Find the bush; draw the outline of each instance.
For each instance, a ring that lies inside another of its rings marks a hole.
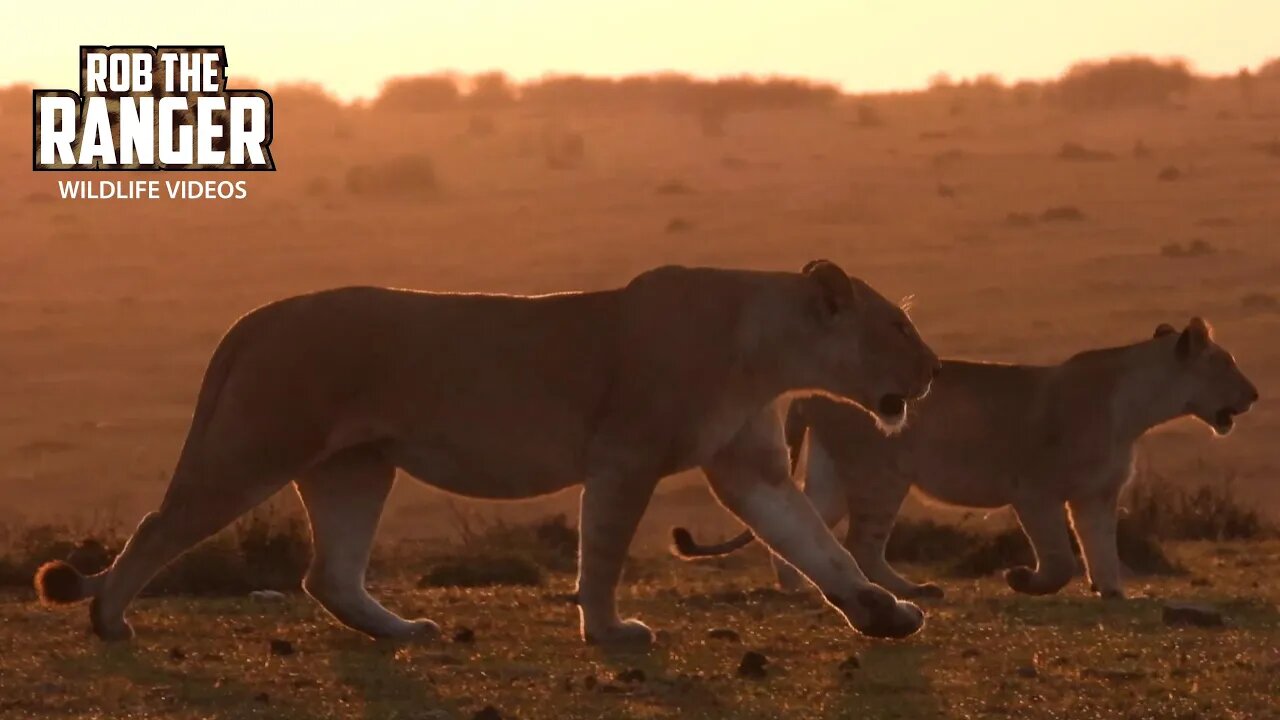
[[[1060,105],[1070,110],[1102,110],[1128,106],[1161,105],[1169,103],[1174,96],[1185,92],[1192,86],[1193,76],[1183,60],[1158,61],[1142,57],[1128,57],[1075,64],[1051,86],[1051,97]]]
[[[482,554],[484,553],[442,560],[435,564],[418,581],[418,587],[482,587],[507,585],[528,586],[538,586],[544,582],[544,570],[529,557],[517,554]]]
[[[492,71],[472,77],[469,82],[470,88],[466,96],[466,103],[477,108],[491,110],[509,105],[516,100],[516,92],[515,88],[505,74],[499,71]]]
[[[24,117],[30,120],[32,111],[32,85],[12,84],[0,88],[0,117],[12,118]]]
[[[376,165],[360,165],[351,167],[346,174],[345,185],[348,192],[358,195],[407,196],[433,196],[439,189],[434,165],[429,157],[419,154],[397,156]]]
[[[277,512],[269,505],[251,513],[227,529],[193,548],[160,572],[144,591],[147,596],[189,595],[208,596],[235,596],[261,589],[293,591],[298,589],[310,558],[310,544],[305,522],[297,515]],[[8,531],[0,561],[0,586],[30,588],[35,570],[46,561],[64,558],[84,574],[96,573],[109,566],[128,534],[119,529],[97,530],[89,537],[76,542],[77,530],[60,525],[37,525],[18,532]]]
[[[433,112],[453,108],[459,103],[460,94],[456,77],[449,75],[424,75],[392,78],[385,82],[373,103],[374,109],[401,112]]]
[[[584,161],[586,153],[585,139],[580,132],[547,128],[542,135],[543,153],[547,166],[554,169],[570,169],[578,167]]]
[[[1239,499],[1234,492],[1234,476],[1229,474],[1218,481],[1191,488],[1180,487],[1148,471],[1129,485],[1124,506],[1128,509],[1127,522],[1135,526],[1135,531],[1165,539],[1188,540],[1248,540],[1274,536],[1278,529],[1256,510]]]

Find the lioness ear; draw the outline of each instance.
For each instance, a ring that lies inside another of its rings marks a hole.
[[[1179,358],[1186,359],[1197,355],[1208,346],[1212,338],[1212,332],[1209,326],[1202,318],[1194,317],[1180,335],[1176,348]]]
[[[831,318],[853,309],[856,301],[851,281],[846,273],[833,262],[826,260],[814,260],[805,265],[802,272],[817,288],[819,311],[824,318]]]
[[[1160,338],[1177,332],[1173,326],[1167,323],[1162,323],[1154,330],[1153,338]]]

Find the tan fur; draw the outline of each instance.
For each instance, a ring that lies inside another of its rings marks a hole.
[[[943,591],[935,585],[920,585],[899,576],[884,558],[884,549],[902,501],[913,486],[928,497],[954,505],[979,508],[1013,507],[1035,550],[1037,568],[1012,568],[1005,577],[1019,593],[1055,593],[1074,576],[1077,565],[1070,546],[1068,512],[1094,586],[1105,596],[1124,595],[1115,537],[1118,495],[1131,474],[1134,442],[1152,427],[1186,415],[1198,417],[1223,435],[1230,430],[1230,415],[1246,412],[1258,396],[1255,388],[1237,367],[1231,354],[1213,342],[1208,325],[1196,317],[1182,333],[1161,325],[1152,339],[1129,346],[1081,353],[1058,365],[1034,366],[945,361],[929,396],[919,401],[906,428],[886,438],[870,420],[817,397],[792,404],[788,420],[794,438],[808,430],[795,474],[829,527],[849,517],[846,545],[870,580],[903,597],[940,597]],[[713,548],[700,547],[682,530],[682,553],[692,556],[727,553],[750,542],[749,532]],[[781,585],[794,588],[801,581],[785,563],[776,563]]]
[[[819,400],[804,400],[800,411],[809,427],[809,453],[827,457],[809,465],[805,491],[823,506],[834,496],[850,517],[847,545],[871,580],[907,598],[942,594],[934,585],[918,585],[899,576],[884,560],[884,547],[900,504],[912,485],[928,497],[954,505],[982,508],[1013,507],[1036,552],[1037,568],[1013,568],[1005,575],[1013,590],[1033,594],[1055,593],[1073,577],[1077,566],[1070,545],[1068,512],[1094,587],[1105,596],[1124,595],[1115,537],[1118,498],[1132,471],[1134,442],[1151,428],[1179,417],[1193,415],[1226,435],[1232,424],[1221,422],[1218,412],[1246,413],[1258,394],[1227,351],[1214,343],[1207,325],[1197,318],[1180,334],[1163,325],[1150,340],[1130,346],[1082,353],[1058,365],[1038,367],[946,361],[929,397],[920,401],[911,422],[898,437],[882,438],[865,420]],[[839,511],[822,511],[832,526],[847,514]]]
[[[900,309],[831,263],[819,261],[798,273],[662,268],[643,274],[620,290],[529,297],[427,293],[376,288],[347,288],[291,298],[257,309],[236,323],[214,353],[177,469],[160,509],[145,518],[111,569],[84,581],[94,628],[105,639],[131,636],[124,609],[160,567],[294,480],[311,521],[316,555],[303,587],[339,621],[372,636],[434,635],[434,622],[402,620],[369,597],[362,582],[370,545],[395,468],[451,493],[495,500],[533,497],[583,483],[579,597],[583,637],[600,642],[648,641],[651,633],[643,624],[618,618],[614,596],[629,543],[655,484],[663,475],[704,466],[717,494],[783,556],[806,572],[856,627],[871,635],[896,636],[916,631],[923,620],[919,610],[870,585],[790,481],[775,399],[789,393],[833,395],[869,408],[890,407],[884,396],[917,397],[926,391],[937,361]]]

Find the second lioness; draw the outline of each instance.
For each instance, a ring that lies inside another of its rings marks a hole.
[[[1182,332],[1162,324],[1150,340],[1128,346],[1083,352],[1056,366],[1035,366],[948,361],[908,427],[894,437],[884,437],[864,415],[816,398],[793,402],[786,426],[794,452],[808,442],[796,474],[804,478],[806,492],[830,527],[850,515],[846,544],[870,580],[903,597],[942,596],[936,584],[917,584],[897,574],[883,554],[900,505],[913,485],[927,496],[954,505],[981,508],[1012,506],[1036,553],[1037,568],[1015,567],[1005,573],[1013,590],[1029,594],[1053,594],[1069,582],[1077,567],[1070,543],[1068,517],[1083,550],[1091,582],[1105,596],[1124,595],[1116,543],[1117,499],[1132,470],[1134,442],[1151,428],[1182,416],[1195,416],[1224,436],[1258,398],[1258,391],[1237,367],[1231,354],[1214,342],[1208,324],[1195,317]],[[718,546],[699,546],[686,530],[675,529],[677,552],[692,557],[727,553],[752,541],[750,531]],[[785,587],[800,584],[792,568],[779,563],[779,580]]]

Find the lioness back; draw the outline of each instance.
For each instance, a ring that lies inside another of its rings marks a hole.
[[[242,319],[227,337],[235,345],[232,365],[211,430],[278,438],[282,459],[320,455],[326,447],[342,447],[394,437],[420,441],[437,454],[410,464],[432,464],[432,482],[462,493],[468,484],[502,494],[504,485],[576,476],[588,437],[588,425],[608,386],[619,290],[526,297],[468,294],[442,294],[355,286],[305,295],[264,306]],[[236,418],[237,428],[220,426],[215,420],[221,412]],[[502,438],[503,453],[490,453],[494,438]],[[414,437],[429,426],[431,438]]]

